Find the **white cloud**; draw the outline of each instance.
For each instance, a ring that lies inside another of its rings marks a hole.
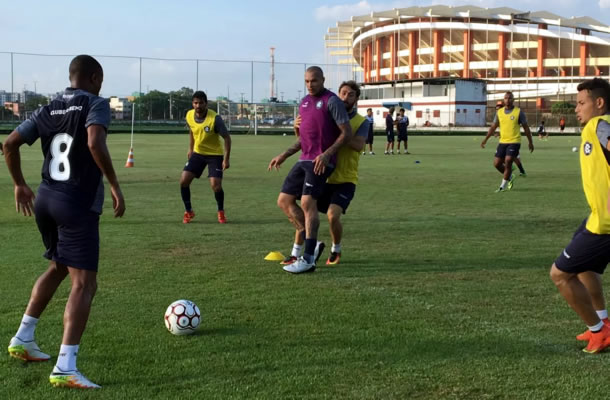
[[[610,0],[599,0],[599,7],[602,8],[610,8]]]

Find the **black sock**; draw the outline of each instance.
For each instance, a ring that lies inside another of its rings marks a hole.
[[[520,173],[525,174],[525,171],[522,165],[518,165],[518,167],[520,171]]]
[[[223,211],[224,209],[224,192],[221,188],[221,190],[217,192],[214,192],[214,195],[217,203],[218,209],[218,211]]]
[[[305,245],[304,254],[303,256],[308,263],[312,263],[314,260],[314,256],[315,248],[317,243],[317,239],[315,238],[308,238],[306,239],[305,240]]]
[[[186,187],[181,187],[181,196],[185,206],[185,210],[188,211],[192,211],[191,200],[190,187],[188,186]]]

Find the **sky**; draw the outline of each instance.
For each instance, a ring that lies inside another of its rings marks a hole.
[[[67,67],[72,56],[84,53],[96,56],[104,67],[105,77],[102,96],[126,96],[140,89],[140,56],[142,60],[141,91],[158,90],[165,91],[176,90],[183,86],[205,90],[210,98],[227,95],[233,100],[269,97],[270,67],[268,63],[270,47],[275,46],[277,96],[287,100],[296,98],[303,93],[302,78],[305,65],[325,64],[324,34],[340,20],[347,20],[353,15],[413,6],[442,5],[471,5],[488,8],[506,6],[525,11],[545,10],[566,17],[587,15],[610,26],[610,0],[555,0],[551,1],[525,0],[448,0],[428,1],[420,0],[386,1],[315,0],[303,1],[285,0],[214,2],[204,0],[144,1],[107,0],[100,2],[65,0],[54,1],[30,0],[26,4],[10,0],[0,0],[0,31],[3,39],[0,43],[0,90],[11,91],[11,52],[55,55],[48,57],[13,54],[13,91],[32,90],[46,94],[61,91],[67,84]],[[342,75],[348,69],[328,66],[329,74]],[[200,61],[199,66],[193,61],[177,61],[184,60],[227,60],[226,62]],[[178,59],[174,60],[154,60],[150,58]]]

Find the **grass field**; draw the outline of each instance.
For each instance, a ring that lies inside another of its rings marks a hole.
[[[483,150],[479,148],[480,137],[412,137],[410,155],[382,156],[382,138],[376,138],[377,156],[363,156],[357,194],[344,219],[345,233],[341,264],[335,267],[319,266],[314,274],[293,276],[282,271],[280,265],[262,260],[270,250],[290,251],[294,231],[275,204],[283,179],[295,160],[289,160],[279,173],[266,171],[267,161],[292,143],[291,137],[235,136],[231,166],[224,179],[228,225],[220,226],[215,219],[215,202],[206,180],[194,182],[192,193],[196,220],[183,226],[178,180],[186,155],[186,135],[136,135],[134,169],[123,169],[129,146],[129,135],[110,135],[109,144],[128,205],[124,219],[112,219],[108,194],[101,226],[102,246],[98,290],[78,361],[79,369],[104,388],[96,393],[77,393],[51,388],[47,378],[54,363],[24,365],[8,356],[0,357],[0,399],[71,398],[122,399],[148,398],[263,399],[566,399],[608,397],[604,382],[610,355],[585,355],[574,336],[585,328],[561,298],[548,277],[549,267],[588,212],[580,182],[577,154],[570,151],[579,138],[551,138],[547,143],[535,140],[536,152],[522,155],[528,178],[518,178],[512,192],[494,194],[501,178],[491,165],[496,141]],[[0,344],[7,345],[19,324],[34,280],[46,267],[35,221],[15,214],[11,182],[4,163],[0,167]],[[166,306],[182,297],[198,303],[204,320],[198,334],[188,337],[171,336],[162,323]],[[63,284],[38,325],[37,340],[42,349],[56,355],[61,341],[62,315],[69,288]],[[41,155],[38,143],[21,153],[27,179],[32,186],[39,184]],[[328,224],[322,221],[320,237],[328,241]]]

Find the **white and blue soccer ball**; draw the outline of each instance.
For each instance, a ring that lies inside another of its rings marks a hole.
[[[183,300],[178,300],[169,305],[164,316],[165,325],[169,332],[175,335],[188,335],[194,333],[198,328],[201,321],[201,314],[199,309],[196,304],[188,300],[181,299]]]

